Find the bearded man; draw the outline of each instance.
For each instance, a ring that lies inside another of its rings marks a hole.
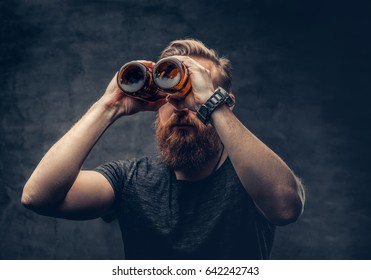
[[[163,51],[160,58],[173,56],[182,62],[189,74],[192,91],[183,99],[169,97],[149,102],[127,96],[117,87],[117,73],[108,86],[105,93],[88,111],[45,155],[25,185],[22,196],[22,205],[41,214],[69,219],[90,219],[109,216],[113,212],[121,227],[126,259],[268,259],[271,251],[276,225],[284,225],[296,221],[303,211],[304,201],[304,191],[300,181],[280,158],[241,123],[233,113],[234,96],[231,92],[231,63],[198,40],[174,40]],[[137,113],[143,111],[158,111],[156,122],[156,136],[160,156],[110,162],[92,170],[80,170],[83,162],[101,135],[118,118]],[[140,61],[150,69],[155,65],[150,61]]]

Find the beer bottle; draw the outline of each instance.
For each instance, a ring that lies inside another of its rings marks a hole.
[[[154,82],[163,94],[167,94],[179,99],[185,98],[186,95],[190,93],[191,89],[191,82],[188,74],[188,70],[182,62],[177,59],[173,57],[167,57],[158,61],[155,65],[152,71],[153,78]]]
[[[139,99],[149,101],[154,101],[166,97],[166,95],[162,95],[157,92],[157,89],[153,82],[152,73],[147,66],[137,61],[132,61],[123,65],[118,73],[117,78],[117,83],[119,87],[125,95]]]

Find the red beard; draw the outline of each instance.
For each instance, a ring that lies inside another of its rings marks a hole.
[[[208,161],[211,158],[217,154],[221,146],[221,142],[213,126],[206,126],[197,119],[197,117],[190,113],[186,113],[184,114],[173,114],[165,124],[160,124],[158,115],[155,123],[156,129],[156,138],[161,158],[168,166],[174,170],[187,169],[195,169]]]

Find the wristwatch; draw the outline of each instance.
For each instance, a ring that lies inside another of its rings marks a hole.
[[[229,93],[219,86],[214,92],[212,96],[201,106],[197,112],[197,116],[206,126],[210,122],[211,116],[211,115],[215,110],[217,108],[224,103],[225,103],[230,107],[234,105],[235,103]]]

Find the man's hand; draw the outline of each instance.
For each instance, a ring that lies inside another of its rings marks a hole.
[[[184,106],[193,111],[197,111],[208,99],[212,95],[214,91],[214,87],[212,78],[211,73],[206,67],[208,67],[212,71],[216,71],[214,63],[208,60],[204,59],[199,59],[203,66],[198,62],[192,58],[188,56],[173,56],[182,62],[186,66],[191,79],[192,87],[192,93],[187,95],[184,101],[180,102],[184,104]],[[180,106],[179,101],[174,98],[170,96],[168,99],[169,102],[176,107]]]
[[[114,120],[124,115],[131,115],[136,113],[140,111],[157,111],[162,105],[166,103],[166,99],[161,99],[154,102],[150,102],[144,101],[130,97],[124,94],[117,84],[117,77],[118,73],[117,72],[109,84],[105,92],[100,101],[102,101],[106,109],[110,110],[114,115]],[[155,64],[153,62],[149,61],[140,60],[140,62],[147,66],[151,70]]]

